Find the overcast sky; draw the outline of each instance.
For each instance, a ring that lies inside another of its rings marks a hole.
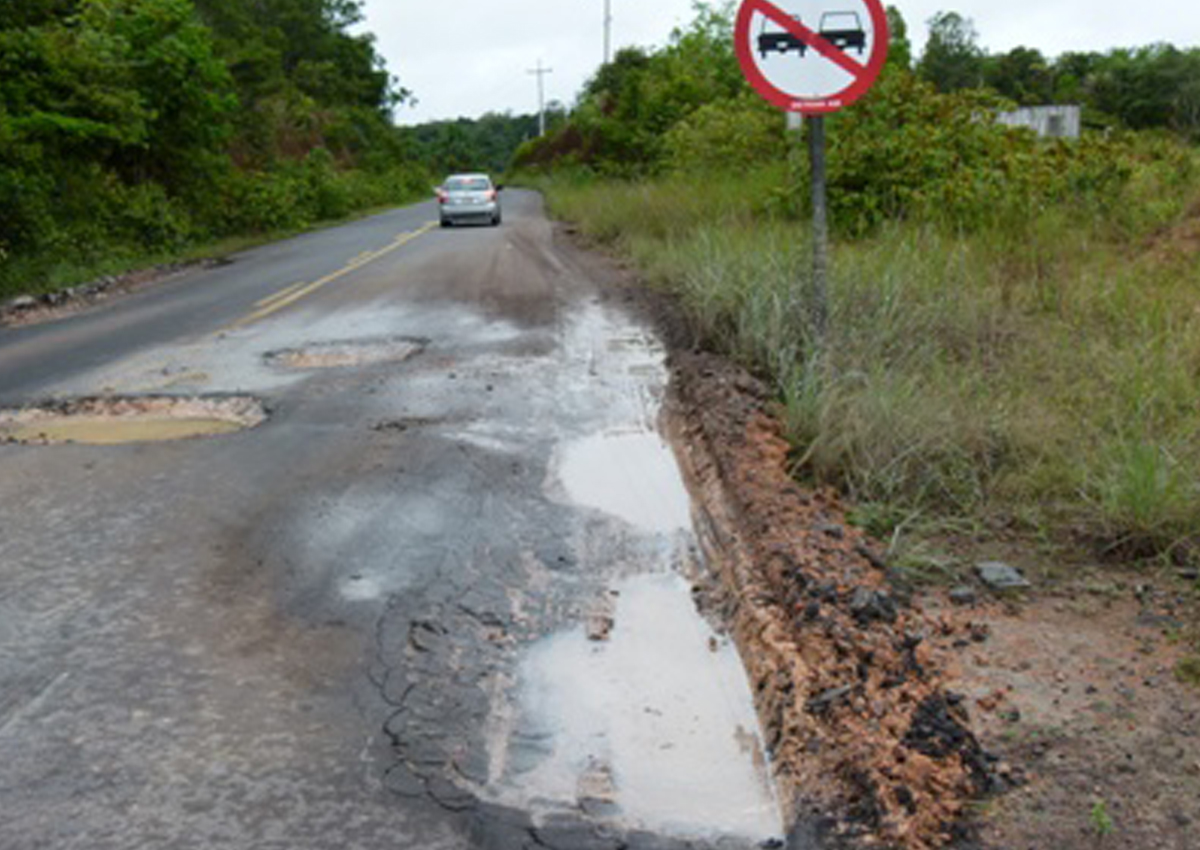
[[[404,2],[400,0],[365,0],[366,29],[374,33],[389,70],[417,96],[418,104],[397,109],[397,121],[407,124],[460,116],[475,117],[487,111],[529,113],[537,110],[537,77],[526,72],[540,60],[554,71],[545,77],[546,96],[569,105],[602,61],[604,0],[442,0],[438,2]],[[1180,0],[1034,0],[930,2],[923,0],[893,0],[905,17],[918,53],[926,32],[925,21],[940,10],[953,10],[973,19],[984,48],[996,53],[1021,45],[1037,48],[1051,56],[1070,50],[1098,50],[1168,41],[1179,46],[1200,46],[1200,5]],[[631,45],[654,47],[666,43],[673,28],[685,24],[692,18],[692,0],[612,0],[614,49]]]

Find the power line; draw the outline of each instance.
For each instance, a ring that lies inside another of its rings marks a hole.
[[[552,73],[554,69],[543,67],[541,59],[539,57],[536,69],[530,69],[526,72],[537,76],[538,80],[539,116],[539,135],[545,135],[545,106],[544,79],[545,75]]]

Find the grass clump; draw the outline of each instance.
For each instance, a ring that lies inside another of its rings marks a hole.
[[[1152,139],[1105,152],[1128,177],[1103,211],[1086,195],[1044,200],[1017,215],[955,227],[935,214],[887,217],[860,230],[853,215],[836,242],[828,337],[817,340],[809,314],[810,235],[804,220],[779,205],[781,186],[797,191],[793,174],[781,165],[699,179],[678,173],[636,182],[573,180],[547,183],[552,211],[636,259],[650,280],[679,294],[698,342],[722,350],[774,383],[799,472],[817,482],[839,486],[857,503],[881,537],[917,517],[962,518],[1091,540],[1112,555],[1139,556],[1165,551],[1200,528],[1200,312],[1196,308],[1197,252],[1160,250],[1200,222],[1190,156]]]
[[[1175,674],[1176,678],[1180,683],[1194,687],[1200,688],[1200,655],[1193,654],[1181,659],[1177,664],[1175,668]]]

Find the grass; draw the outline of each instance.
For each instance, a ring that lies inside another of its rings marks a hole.
[[[1200,688],[1200,655],[1193,654],[1185,657],[1178,662],[1175,669],[1175,674],[1177,681],[1195,688]]]
[[[1105,801],[1100,801],[1094,804],[1090,814],[1090,819],[1093,830],[1098,837],[1103,838],[1114,833],[1115,826],[1109,813]]]
[[[1200,312],[1195,305],[1200,268],[1195,251],[1164,252],[1155,248],[1189,223],[1184,199],[1168,205],[1147,179],[1147,206],[1100,221],[1055,208],[1017,226],[966,235],[941,225],[894,222],[869,237],[835,244],[830,333],[821,345],[809,319],[810,236],[804,224],[771,214],[781,172],[768,170],[691,181],[676,176],[643,183],[552,182],[545,184],[552,212],[636,260],[650,282],[679,294],[698,342],[725,352],[774,383],[799,475],[844,489],[880,537],[927,518],[1007,525],[1062,538],[1084,536],[1112,555],[1139,556],[1163,551],[1200,529]]]

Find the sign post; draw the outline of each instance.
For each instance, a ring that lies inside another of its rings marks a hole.
[[[742,0],[735,24],[735,47],[743,72],[751,84],[766,100],[784,110],[808,117],[813,216],[813,274],[810,315],[811,328],[823,346],[829,317],[828,279],[829,273],[828,216],[824,116],[850,106],[871,88],[885,64],[889,37],[886,12],[880,0]]]
[[[827,185],[824,116],[819,115],[809,118],[809,135],[811,190],[813,213],[813,241],[812,323],[817,339],[823,343],[826,335],[829,314],[828,279],[829,263]]]

